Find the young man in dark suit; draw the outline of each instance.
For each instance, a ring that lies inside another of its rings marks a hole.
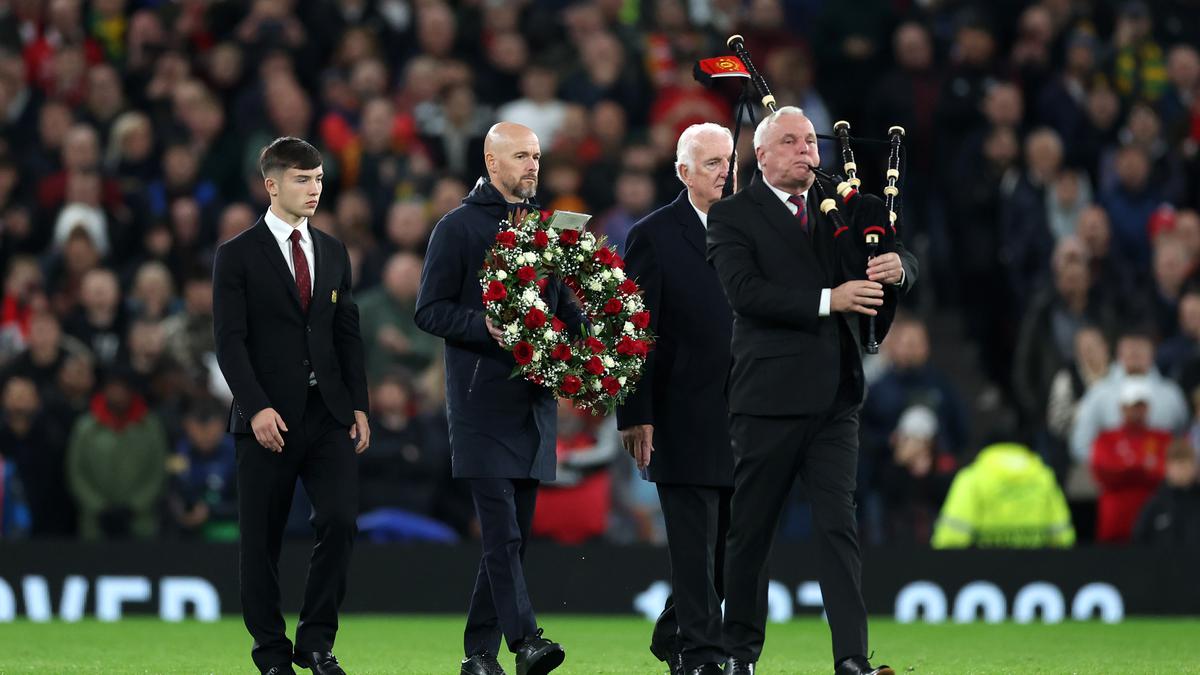
[[[916,281],[916,262],[902,247],[869,261],[866,280],[844,280],[835,252],[832,221],[817,208],[812,167],[820,163],[814,126],[797,107],[785,107],[765,118],[755,131],[754,146],[762,176],[741,192],[714,205],[710,212],[707,249],[734,314],[729,390],[735,485],[725,563],[726,609],[723,633],[728,656],[726,674],[752,675],[764,643],[767,608],[767,559],[782,507],[797,475],[802,480],[812,508],[820,583],[831,630],[836,675],[892,675],[892,668],[871,666],[867,660],[867,618],[861,592],[861,559],[857,536],[854,499],[858,446],[858,419],[864,392],[858,316],[894,312],[897,293]],[[886,225],[888,216],[878,199],[859,198],[854,208],[847,216]]]
[[[484,159],[488,172],[459,206],[441,219],[432,233],[422,274],[415,318],[418,327],[445,340],[446,392],[454,477],[469,481],[481,529],[483,552],[468,613],[461,670],[462,675],[495,675],[504,673],[497,659],[501,635],[516,658],[517,675],[545,675],[563,662],[565,654],[561,646],[541,636],[529,597],[522,565],[539,482],[555,477],[557,404],[551,390],[510,374],[516,364],[510,352],[502,348],[502,331],[485,314],[478,274],[488,250],[494,245],[500,222],[517,210],[527,209],[536,192],[541,153],[537,137],[526,126],[500,122],[486,134]],[[584,317],[568,297],[571,292],[557,279],[547,285],[543,297],[549,312],[567,323],[570,334],[578,334]]]
[[[261,152],[260,167],[272,205],[257,224],[218,248],[214,265],[214,324],[218,362],[235,398],[228,425],[236,440],[240,547],[241,599],[245,623],[255,642],[251,654],[258,669],[269,675],[293,673],[292,662],[321,675],[344,674],[332,652],[356,526],[357,506],[357,454],[369,447],[368,398],[358,311],[351,294],[351,268],[346,248],[332,236],[308,226],[323,190],[321,153],[300,138],[277,138]],[[316,536],[293,650],[281,611],[277,568],[282,536],[297,477],[303,484],[312,504]]]
[[[672,674],[700,675],[719,674],[725,657],[721,642],[724,552],[733,482],[733,464],[728,427],[728,401],[724,390],[729,369],[732,315],[714,269],[705,259],[705,236],[709,208],[721,198],[733,149],[731,132],[717,124],[693,124],[679,136],[676,164],[677,177],[687,186],[672,203],[648,215],[633,227],[627,240],[626,273],[640,283],[658,345],[647,360],[637,388],[616,411],[623,442],[648,480],[656,483],[667,531],[672,593],[651,635],[651,652],[669,664]]]

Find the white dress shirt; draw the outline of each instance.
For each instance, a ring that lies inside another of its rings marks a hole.
[[[798,211],[798,206],[789,200],[793,195],[773,186],[764,180],[764,182],[777,197],[782,201],[784,205],[794,217]],[[823,317],[830,315],[831,299],[831,288],[823,288],[821,292],[818,311],[818,316]],[[809,190],[806,190],[799,195],[804,198],[807,207]],[[810,228],[812,225],[810,218]]]
[[[695,211],[700,220],[703,227],[707,230],[707,214],[699,209],[692,200],[690,192],[688,194],[688,199],[689,203]]]
[[[296,274],[295,265],[292,254],[292,247],[290,239],[293,230],[298,230],[300,234],[300,245],[305,255],[309,270],[310,298],[312,290],[311,285],[315,280],[315,260],[313,242],[308,227],[308,221],[306,217],[295,228],[284,221],[268,209],[264,219],[272,234],[280,247],[281,252],[294,279]]]
[[[299,243],[304,253],[309,271],[310,295],[311,299],[315,277],[315,259],[313,242],[309,231],[307,218],[302,219],[298,226],[293,227],[274,214],[269,208],[264,219],[273,236],[277,241],[285,261],[294,279],[296,275],[295,262],[292,255],[292,245],[290,239],[293,230],[297,230],[301,233]],[[314,386],[317,382],[315,373],[310,370],[308,386]]]

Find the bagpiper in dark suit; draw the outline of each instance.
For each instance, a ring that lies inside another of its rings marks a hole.
[[[725,390],[729,367],[732,315],[714,269],[705,258],[706,211],[720,196],[728,175],[732,141],[729,131],[713,123],[690,126],[680,137],[676,171],[687,187],[672,203],[649,214],[633,227],[627,240],[625,271],[641,285],[656,341],[637,388],[616,412],[625,445],[657,489],[665,520],[673,591],[651,637],[651,651],[670,665],[672,673],[716,673],[726,658],[721,642],[724,552],[733,482],[733,463],[728,427],[728,402]]]
[[[803,483],[811,504],[818,558],[816,565],[832,635],[835,668],[838,675],[892,674],[890,667],[872,668],[867,660],[867,616],[861,593],[861,561],[856,528],[854,495],[857,466],[859,412],[864,394],[858,314],[893,313],[898,292],[916,280],[916,261],[897,243],[897,252],[875,257],[867,269],[872,280],[845,280],[835,253],[832,221],[820,212],[811,186],[820,160],[813,126],[800,110],[789,106],[764,119],[755,135],[756,155],[763,176],[741,192],[714,205],[710,212],[707,249],[734,314],[729,391],[735,484],[725,562],[726,604],[724,639],[728,652],[727,673],[751,675],[763,647],[767,609],[767,559],[784,502],[797,475]],[[847,215],[887,224],[887,213],[878,199],[858,199],[856,209],[874,209],[877,213],[852,212]]]
[[[292,673],[291,662],[321,674],[343,674],[332,651],[356,527],[357,506],[357,455],[369,445],[368,398],[358,311],[351,293],[351,267],[346,249],[336,238],[308,226],[321,195],[321,154],[304,140],[279,138],[263,150],[260,163],[272,206],[256,225],[219,247],[214,264],[214,327],[219,365],[235,397],[228,425],[236,440],[240,547],[241,599],[246,626],[254,639],[252,658],[262,673]],[[282,536],[297,477],[312,501],[316,535],[294,648],[285,633],[277,571]]]

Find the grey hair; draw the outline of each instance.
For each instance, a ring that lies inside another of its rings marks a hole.
[[[695,170],[695,151],[698,144],[698,137],[705,132],[723,133],[732,142],[733,138],[730,129],[715,123],[706,122],[691,125],[683,131],[678,140],[675,167],[675,172],[678,179],[683,180],[680,169],[680,165],[686,165],[690,169]]]
[[[753,141],[755,152],[763,145],[765,137],[771,126],[775,124],[780,117],[792,115],[806,116],[801,108],[794,106],[784,106],[762,119],[755,130]]]

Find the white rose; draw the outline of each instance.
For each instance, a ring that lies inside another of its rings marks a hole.
[[[640,310],[639,304],[632,300],[630,300],[625,303],[625,308],[627,312],[634,313]]]
[[[591,251],[594,245],[590,240],[584,239],[586,240],[581,241],[579,245],[580,249],[584,251]]]
[[[537,262],[537,257],[535,253],[531,252],[526,252],[523,257],[526,263],[532,264]]]
[[[612,278],[612,274],[611,271],[606,269],[600,275],[601,279],[606,280],[606,281]]]
[[[505,332],[511,335],[517,335],[519,332],[519,326],[515,323],[510,323],[505,328]]]
[[[633,334],[635,330],[635,326],[630,322],[626,321],[623,327],[623,331],[628,334]]]
[[[592,382],[591,388],[596,391],[602,390],[601,389],[601,385],[600,381],[597,380]]]
[[[543,259],[548,262],[553,260],[554,255],[552,251],[547,250],[543,254]]]
[[[582,255],[577,255],[576,258],[576,262],[578,262],[582,263],[584,260],[584,256]]]
[[[626,376],[621,376],[617,378],[618,382],[621,386],[625,385],[627,380]]]
[[[619,268],[614,268],[612,271],[612,275],[619,280],[624,280],[625,274],[623,270]]]
[[[592,326],[592,331],[594,335],[599,335],[603,331],[604,325],[601,323],[597,323]]]
[[[496,279],[503,281],[508,277],[507,272],[503,270],[499,270],[496,274]]]
[[[547,305],[539,298],[534,300],[533,305],[540,310],[545,311],[547,310]]]
[[[602,360],[606,368],[611,368],[615,367],[616,363],[614,359],[610,356],[604,356]]]
[[[533,353],[532,358],[532,362],[536,362],[540,361],[541,357],[540,351],[536,349]]]
[[[593,278],[589,281],[588,286],[590,290],[594,291],[598,291],[602,290],[603,286],[601,281]]]
[[[554,340],[556,338],[556,334],[552,328],[547,328],[543,335],[543,338],[548,341]]]
[[[539,296],[538,292],[532,288],[527,288],[522,295],[522,300],[527,304],[531,305],[538,300]]]

